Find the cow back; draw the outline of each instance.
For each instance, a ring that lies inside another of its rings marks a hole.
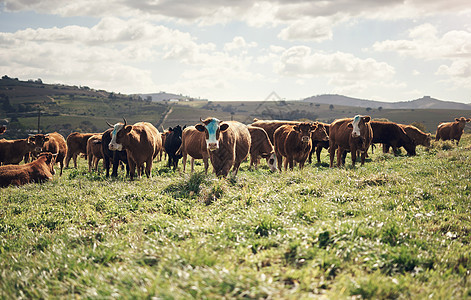
[[[274,148],[266,132],[263,128],[249,125],[251,126],[247,126],[248,129],[251,137],[251,144],[250,151],[251,155],[257,155],[262,154],[267,155],[274,152]]]
[[[182,138],[181,153],[189,155],[195,159],[203,159],[203,154],[207,154],[207,147],[205,139],[205,133],[199,131],[193,126],[188,126],[183,130],[182,134]]]

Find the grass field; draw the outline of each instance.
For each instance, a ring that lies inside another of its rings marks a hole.
[[[323,152],[322,165],[308,165],[301,171],[270,173],[265,164],[258,171],[249,171],[247,162],[243,164],[237,178],[219,179],[211,175],[205,176],[199,164],[194,175],[175,173],[166,168],[164,162],[156,162],[151,179],[144,178],[131,182],[121,176],[115,180],[107,179],[101,174],[88,174],[85,160],[80,161],[79,169],[66,169],[62,177],[55,176],[52,182],[0,189],[0,299],[63,298],[136,298],[189,299],[255,298],[288,299],[318,298],[339,299],[348,298],[463,299],[471,297],[471,135],[465,135],[459,147],[446,143],[435,144],[431,150],[420,148],[416,157],[394,156],[375,152],[363,167],[351,168],[348,155],[346,168],[328,169],[327,152]]]

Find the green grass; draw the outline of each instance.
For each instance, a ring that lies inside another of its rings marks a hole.
[[[387,298],[471,298],[471,148],[471,135],[466,135],[458,147],[441,142],[435,143],[430,150],[419,148],[417,157],[394,156],[376,151],[362,167],[351,168],[348,156],[346,168],[329,169],[326,164],[306,166],[302,171],[271,173],[264,164],[259,170],[249,172],[247,163],[243,163],[237,178],[221,179],[204,175],[202,163],[198,164],[194,175],[175,173],[164,166],[166,162],[156,162],[150,179],[144,178],[131,182],[121,176],[116,179],[107,179],[100,173],[88,174],[85,160],[80,160],[79,170],[65,169],[62,177],[55,176],[52,182],[0,189],[0,298],[156,298],[171,299],[206,298],[280,298],[297,299],[323,297],[331,299],[356,298],[382,299]],[[328,159],[325,150],[322,156],[323,163]]]

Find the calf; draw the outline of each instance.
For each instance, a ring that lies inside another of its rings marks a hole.
[[[137,176],[141,177],[145,165],[145,173],[148,178],[150,178],[153,160],[162,148],[162,141],[160,133],[151,123],[145,122],[139,122],[132,125],[127,125],[125,120],[124,124],[116,124],[112,133],[112,139],[109,145],[109,149],[113,151],[116,150],[120,151],[124,149],[127,153],[130,172],[130,179],[133,180],[135,175],[136,167],[137,169]]]
[[[85,133],[73,132],[68,136],[66,141],[67,145],[67,153],[65,161],[65,167],[67,168],[72,157],[74,162],[74,167],[77,168],[77,156],[82,153],[85,154],[85,159],[87,152],[87,140],[96,133]]]
[[[330,125],[329,136],[330,167],[332,168],[336,150],[337,152],[337,166],[340,167],[342,163],[342,156],[345,151],[350,151],[352,158],[352,166],[355,166],[357,151],[360,151],[361,155],[361,165],[363,165],[365,161],[367,151],[373,139],[373,132],[370,124],[371,116],[360,116],[358,115],[353,118],[348,118],[336,120]]]
[[[97,171],[98,169],[98,164],[99,160],[103,158],[102,143],[102,134],[98,134],[91,136],[87,141],[87,152],[89,171],[90,173],[92,170],[92,164],[93,166],[93,170]]]
[[[182,143],[182,129],[179,124],[177,126],[173,128],[169,128],[168,132],[169,132],[165,139],[164,147],[166,152],[168,156],[168,165],[169,169],[172,165],[173,166],[173,170],[176,170],[178,163],[179,159],[182,158],[181,152],[177,154],[177,152],[180,147]]]
[[[263,128],[252,126],[247,126],[250,133],[251,138],[250,157],[251,155],[250,167],[254,166],[257,170],[258,160],[259,156],[266,159],[268,165],[271,171],[276,171],[276,157],[273,145],[270,140],[266,132]]]
[[[208,118],[205,120],[200,120],[202,124],[198,124],[194,127],[199,131],[205,133],[206,144],[209,151],[209,156],[215,172],[217,176],[227,176],[232,167],[233,176],[237,175],[240,164],[248,155],[251,144],[251,140],[250,133],[246,125],[236,121],[229,121],[223,122],[215,118]]]
[[[46,143],[45,141],[43,148],[43,152],[49,152],[56,156],[55,159],[55,163],[59,163],[60,167],[60,176],[62,175],[63,171],[64,163],[64,159],[66,155],[67,151],[67,147],[65,138],[60,134],[56,132],[55,132],[46,135],[50,138],[49,139]]]
[[[111,177],[118,177],[118,169],[120,162],[124,163],[126,167],[126,171],[129,176],[129,170],[128,163],[127,154],[125,150],[118,151],[116,150],[114,151],[109,149],[109,145],[112,139],[112,132],[115,126],[108,123],[108,125],[112,127],[104,132],[102,136],[102,141],[101,146],[103,155],[104,167],[106,171],[106,177],[109,177],[109,171],[111,163],[112,165],[112,172]],[[122,123],[116,123],[119,124],[124,124]]]
[[[390,146],[392,146],[394,154],[397,156],[398,148],[403,146],[406,151],[408,155],[411,156],[416,155],[416,147],[412,140],[406,133],[402,127],[395,123],[391,122],[375,121],[371,121],[370,124],[373,132],[373,136],[372,143],[383,143],[383,153],[387,153]]]
[[[455,118],[455,121],[453,122],[442,123],[438,125],[436,133],[436,138],[435,140],[437,141],[441,139],[445,141],[446,140],[456,141],[456,145],[458,145],[461,138],[462,133],[463,134],[466,123],[471,121],[471,119],[462,117],[460,118]]]
[[[196,129],[195,126],[189,126],[184,129],[182,133],[182,143],[180,147],[176,153],[182,156],[183,172],[185,172],[186,168],[187,155],[190,155],[191,159],[191,172],[195,171],[194,170],[194,159],[203,159],[205,171],[205,174],[207,174],[209,163],[208,164],[209,155],[206,144],[205,136],[204,132],[201,132]]]
[[[54,155],[49,152],[41,153],[37,159],[29,163],[21,165],[12,165],[0,166],[0,187],[5,187],[9,185],[17,185],[17,186],[35,182],[36,183],[42,182],[53,179],[54,169],[53,170],[54,159]]]
[[[302,169],[306,160],[307,159],[312,148],[312,143],[311,136],[313,131],[317,129],[318,125],[314,123],[305,122],[294,125],[283,125],[276,130],[274,134],[275,146],[274,144],[278,167],[281,172],[282,157],[286,157],[284,166],[285,172],[289,164],[290,170],[293,170],[295,160],[299,164],[299,168]]]
[[[0,164],[6,165],[9,164],[18,164],[25,158],[29,158],[29,153],[34,151],[41,152],[45,142],[49,141],[49,137],[43,134],[37,134],[24,139],[9,140],[3,139],[0,140]]]

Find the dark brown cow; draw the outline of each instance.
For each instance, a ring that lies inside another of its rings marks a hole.
[[[254,166],[255,170],[257,168],[259,157],[265,158],[269,167],[272,172],[276,171],[276,158],[273,144],[271,143],[269,138],[266,132],[263,128],[252,126],[247,126],[251,136],[251,140],[250,155],[251,156],[250,167]]]
[[[85,133],[73,132],[68,136],[66,141],[67,145],[67,153],[65,161],[65,167],[68,168],[69,164],[71,158],[73,158],[74,163],[74,167],[77,168],[77,156],[82,153],[84,154],[86,160],[87,146],[87,142],[90,137],[97,133]]]
[[[24,139],[11,140],[1,139],[0,142],[0,163],[5,165],[10,164],[18,164],[25,158],[29,158],[29,153],[35,151],[40,152],[45,142],[49,140],[47,136],[43,134],[37,134]]]
[[[112,134],[112,139],[109,145],[109,150],[116,151],[126,150],[128,159],[130,174],[130,179],[133,180],[137,167],[137,176],[141,177],[145,166],[145,173],[148,178],[151,176],[151,172],[153,160],[161,150],[162,146],[162,140],[161,135],[157,128],[150,123],[146,122],[139,122],[132,125],[127,125],[125,120],[125,124],[115,124]]]
[[[209,163],[208,164],[209,154],[207,148],[205,136],[204,132],[201,132],[196,129],[195,126],[188,126],[183,130],[182,135],[182,143],[177,153],[182,155],[183,172],[185,172],[186,168],[187,155],[190,155],[191,167],[191,172],[195,171],[194,170],[194,159],[203,159],[205,171],[205,174],[207,174]]]
[[[102,135],[104,134],[98,134],[91,136],[87,141],[87,152],[89,171],[90,173],[92,170],[92,164],[93,166],[93,170],[97,171],[98,169],[98,163],[100,159],[103,159],[102,142]]]
[[[403,147],[407,152],[407,154],[411,156],[416,155],[416,147],[413,141],[406,133],[402,127],[395,123],[391,122],[375,121],[371,121],[370,124],[373,131],[373,138],[372,143],[383,143],[383,153],[387,153],[390,146],[393,148],[394,155],[398,156],[397,155],[399,147]]]
[[[37,183],[42,182],[53,179],[54,169],[53,170],[54,159],[54,155],[49,152],[44,152],[39,155],[38,159],[26,164],[20,165],[12,165],[0,166],[0,187],[5,187],[9,185],[22,185],[35,182]]]
[[[198,130],[205,133],[207,148],[209,151],[209,155],[214,171],[217,176],[227,176],[232,167],[232,174],[236,176],[241,162],[248,156],[251,143],[250,133],[246,125],[236,121],[228,121],[222,122],[215,118],[207,118],[205,121],[201,120],[202,124],[198,124],[194,127]]]
[[[426,147],[430,147],[431,143],[431,134],[429,133],[425,133],[420,130],[416,127],[412,125],[408,125],[400,124],[398,125],[402,127],[406,133],[413,141],[416,146],[419,145]]]
[[[337,150],[337,165],[339,168],[342,164],[342,158],[344,151],[351,151],[352,165],[354,167],[358,150],[361,154],[361,165],[363,165],[365,161],[367,151],[373,139],[373,134],[370,123],[370,116],[360,116],[358,115],[353,118],[348,118],[336,120],[330,125],[329,134],[329,143],[330,165],[332,169],[335,153]]]
[[[53,132],[46,135],[50,138],[49,139],[48,141],[44,143],[43,150],[45,152],[49,152],[56,156],[55,161],[55,163],[59,163],[60,165],[60,175],[62,175],[64,164],[64,160],[66,156],[67,152],[67,147],[65,138],[60,134],[56,132]]]
[[[460,118],[456,118],[454,122],[441,123],[437,128],[436,135],[436,141],[440,140],[440,139],[445,141],[446,140],[456,141],[456,145],[458,145],[461,138],[462,133],[463,134],[466,123],[471,121],[471,119],[462,117]]]
[[[319,164],[321,163],[320,156],[323,148],[328,149],[329,147],[329,140],[328,136],[329,134],[330,124],[319,122],[317,123],[320,125],[322,124],[325,130],[327,137],[327,139],[322,141],[316,140],[313,139],[313,144],[311,152],[309,155],[309,163],[313,162],[312,161],[312,154],[314,151],[316,152],[317,162]]]
[[[299,168],[302,169],[306,160],[307,159],[312,148],[312,143],[311,134],[317,129],[318,125],[314,123],[305,122],[295,125],[284,125],[279,127],[274,134],[275,146],[275,151],[278,162],[278,168],[281,172],[281,166],[283,157],[285,157],[285,161],[284,168],[286,172],[288,165],[289,165],[290,170],[293,170],[294,162],[299,163]]]

